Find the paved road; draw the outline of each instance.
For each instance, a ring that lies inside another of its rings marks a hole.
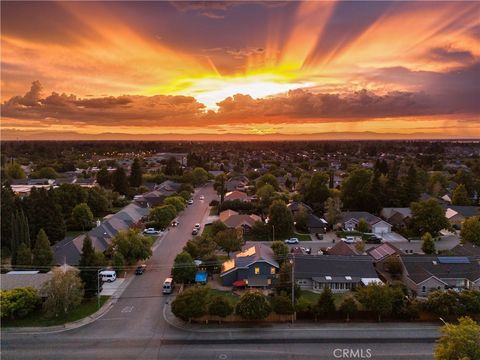
[[[211,185],[198,190],[194,197],[194,204],[186,209],[180,216],[180,225],[172,229],[155,244],[152,258],[147,262],[148,268],[144,275],[135,277],[114,306],[100,319],[83,327],[63,332],[36,334],[2,333],[2,359],[234,359],[300,359],[304,358],[335,359],[334,349],[371,349],[372,359],[432,359],[433,340],[437,333],[436,326],[412,324],[403,325],[393,324],[384,324],[380,327],[375,324],[329,324],[312,330],[311,326],[296,324],[293,328],[288,325],[276,325],[253,328],[195,328],[189,331],[170,325],[163,317],[164,305],[171,297],[162,295],[163,280],[169,275],[174,258],[191,236],[193,225],[202,222],[208,215],[210,200],[217,197]],[[198,200],[201,195],[205,195],[205,201]]]

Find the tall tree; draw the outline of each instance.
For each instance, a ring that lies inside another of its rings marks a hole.
[[[6,168],[6,176],[12,179],[22,179],[26,178],[24,170],[21,168],[20,164],[19,164],[15,162],[12,163],[7,165]]]
[[[43,228],[52,244],[53,244],[61,240],[65,237],[66,231],[65,223],[60,206],[57,201],[53,188],[48,191],[42,188],[39,189],[33,188],[29,197],[25,200],[26,204],[27,214],[31,238],[35,238],[39,231]]]
[[[407,172],[407,176],[403,178],[402,185],[402,191],[403,205],[408,207],[410,203],[419,199],[420,195],[420,190],[419,177],[415,165],[411,164]]]
[[[237,229],[231,228],[232,229],[227,229],[219,232],[215,235],[214,240],[217,245],[229,255],[231,252],[240,250],[243,243],[243,234],[241,229]]]
[[[140,187],[142,184],[142,177],[143,173],[141,164],[139,159],[135,158],[132,164],[131,169],[129,180],[130,184],[130,186],[135,187]]]
[[[123,167],[120,166],[113,172],[112,177],[112,183],[114,191],[115,191],[123,195],[127,195],[128,193],[128,180],[125,172],[123,168]]]
[[[214,184],[213,186],[217,193],[220,197],[220,203],[223,203],[226,191],[225,180],[226,182],[225,174],[219,174],[215,179]]]
[[[455,189],[452,195],[452,203],[453,205],[457,205],[464,206],[471,205],[471,201],[467,190],[464,184],[459,184]]]
[[[446,219],[444,210],[438,202],[434,199],[430,199],[425,201],[411,203],[412,216],[410,224],[411,227],[416,234],[423,234],[428,232],[435,237],[439,231],[450,227],[448,220]]]
[[[393,310],[393,298],[392,293],[389,287],[387,286],[375,284],[371,284],[359,288],[356,293],[355,296],[360,303],[364,306],[366,310],[371,311],[377,315],[379,321],[381,321],[382,316],[387,316],[391,314]]]
[[[195,277],[196,271],[196,267],[190,254],[186,252],[182,252],[177,255],[174,261],[172,272],[172,276],[175,282],[182,283],[189,283],[193,281]]]
[[[96,176],[97,183],[101,186],[106,188],[110,188],[112,185],[112,181],[111,176],[106,167],[102,167]]]
[[[268,301],[264,295],[260,292],[248,292],[243,294],[240,300],[237,304],[235,310],[236,314],[247,320],[262,320],[266,318],[271,312],[271,307]]]
[[[72,229],[79,230],[90,230],[92,227],[93,218],[93,214],[90,209],[86,203],[80,203],[73,208],[71,216],[71,225]]]
[[[341,208],[342,204],[340,198],[336,197],[329,197],[325,203],[326,218],[329,224],[333,229],[337,223],[341,220]]]
[[[52,278],[47,282],[46,282],[40,292],[47,298],[43,304],[46,315],[50,317],[56,317],[67,314],[71,310],[76,307],[81,303],[84,293],[83,284],[76,270],[69,270],[65,272],[59,269],[55,269]]]
[[[82,251],[79,263],[80,271],[80,277],[84,285],[85,293],[85,297],[91,297],[95,295],[99,286],[98,275],[98,271],[103,267],[102,258],[95,250],[92,244],[91,238],[87,235],[84,239],[82,249]]]
[[[16,200],[17,199],[9,184],[7,184],[1,187],[1,203],[0,201],[1,208],[0,212],[3,219],[8,219],[12,216],[16,214],[20,207]],[[12,234],[13,218],[12,221],[1,221],[1,237],[2,247],[7,247],[11,252],[12,248]]]
[[[267,173],[258,178],[256,182],[256,188],[258,189],[268,184],[272,186],[276,190],[280,189],[279,188],[278,182],[276,178],[273,174]]]
[[[304,197],[304,200],[316,210],[320,210],[323,209],[323,204],[328,198],[330,194],[328,187],[328,174],[322,173],[315,173],[311,178],[309,184],[307,185]]]
[[[293,216],[291,211],[286,205],[284,201],[280,200],[275,200],[272,204],[269,209],[269,225],[274,227],[275,234],[280,237],[284,237],[289,236],[293,233],[294,228],[293,223]]]
[[[461,236],[462,243],[470,243],[475,245],[480,246],[480,217],[476,216],[478,217],[473,217],[466,219],[462,225],[460,236]]]
[[[28,256],[25,252],[30,250],[30,235],[28,223],[27,219],[22,210],[14,212],[16,214],[12,214],[12,233],[11,237],[12,253],[12,265],[25,265],[25,263],[23,264]],[[19,253],[22,248],[22,258],[18,258]],[[30,262],[27,261],[29,266]]]
[[[172,303],[171,308],[174,315],[179,318],[185,321],[190,321],[191,319],[200,317],[208,313],[209,287],[199,286],[195,286],[187,289],[177,296]]]
[[[27,244],[22,242],[19,246],[16,252],[16,261],[15,268],[23,269],[21,268],[23,268],[28,270],[32,264],[32,254],[31,250],[27,245]]]
[[[430,233],[426,232],[422,237],[422,242],[423,240],[422,247],[422,251],[426,254],[428,255],[435,254],[436,250],[434,241]]]
[[[38,234],[33,251],[33,265],[40,267],[45,267],[49,268],[52,264],[53,258],[53,253],[51,249],[49,240],[44,230],[42,228]]]
[[[283,262],[287,260],[287,257],[289,253],[289,249],[287,245],[283,244],[285,243],[281,241],[274,241],[271,246],[271,248],[274,254],[276,259],[280,266],[284,263]]]
[[[434,352],[435,360],[456,359],[480,359],[480,325],[469,317],[461,317],[458,324],[446,324],[441,328],[442,335],[438,341]]]
[[[325,287],[319,297],[317,303],[315,307],[315,312],[316,316],[325,317],[327,317],[336,311],[333,294],[330,288],[329,287]]]
[[[144,260],[149,258],[152,254],[151,246],[149,240],[144,236],[133,229],[123,231],[119,232],[112,240],[112,247],[122,254],[125,260],[129,264],[133,264],[139,260]]]
[[[378,204],[371,188],[372,173],[370,170],[362,169],[355,169],[350,174],[348,178],[343,182],[342,189],[342,201],[345,207],[350,210],[369,211],[376,212],[378,209]]]

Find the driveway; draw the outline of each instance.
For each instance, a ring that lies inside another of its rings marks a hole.
[[[113,282],[104,282],[102,291],[100,293],[101,296],[112,296],[120,287],[124,282],[126,278],[118,278]]]

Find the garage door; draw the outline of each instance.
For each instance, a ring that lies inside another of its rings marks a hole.
[[[389,227],[385,226],[380,226],[378,227],[374,227],[373,229],[375,234],[377,234],[388,233],[389,231]]]

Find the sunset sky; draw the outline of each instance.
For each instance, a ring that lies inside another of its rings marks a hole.
[[[246,139],[429,138],[480,137],[480,2],[392,2],[118,2],[1,2],[1,89],[2,139],[219,139]]]

